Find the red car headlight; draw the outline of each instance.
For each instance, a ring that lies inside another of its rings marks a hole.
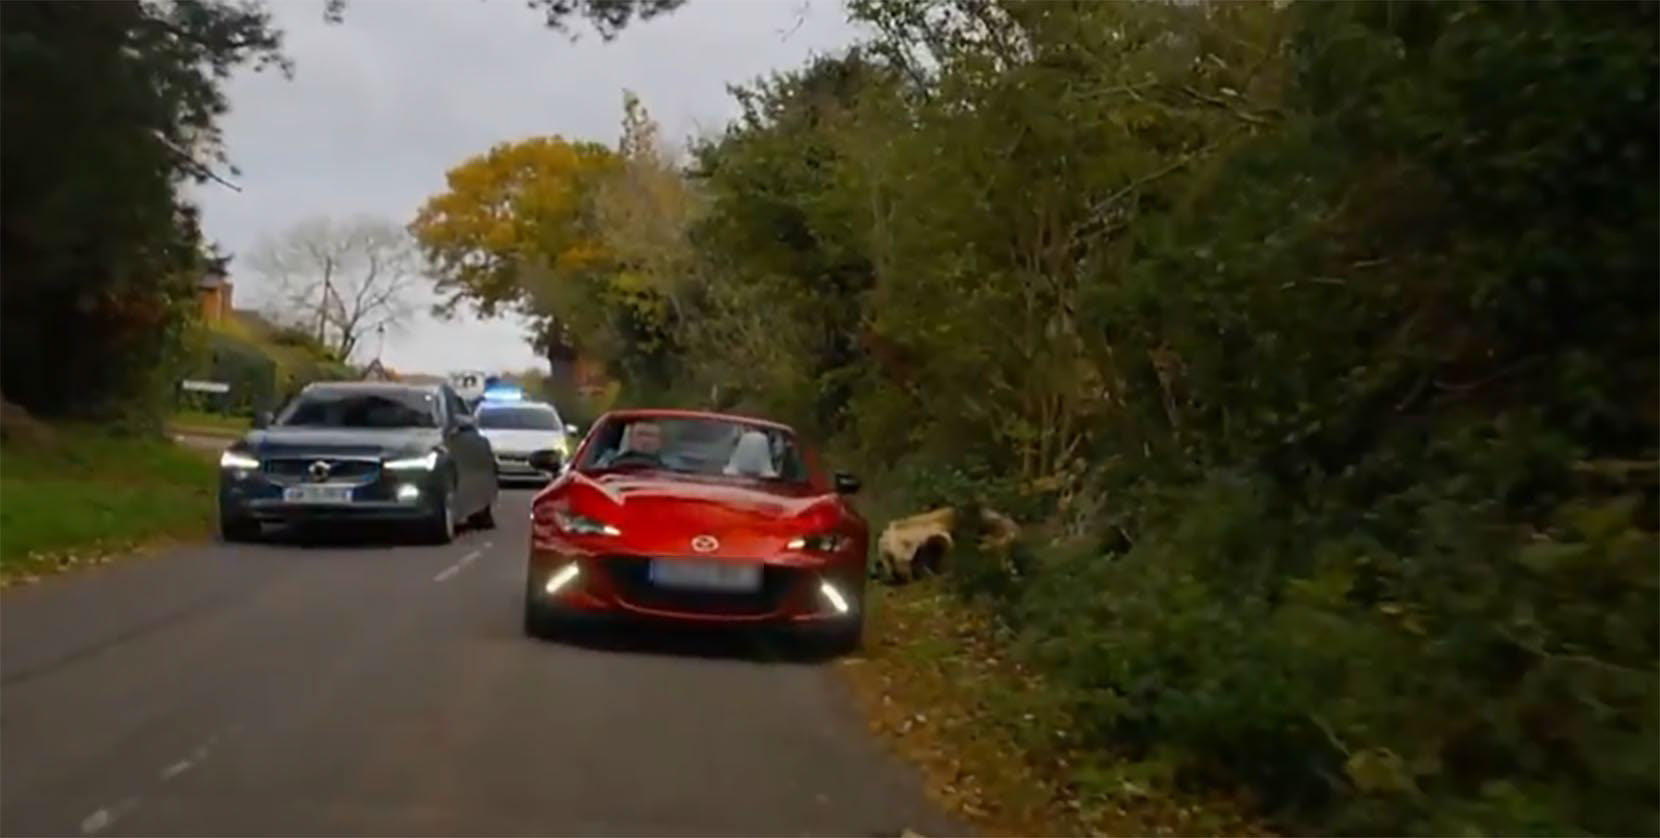
[[[830,553],[837,552],[847,546],[850,540],[847,536],[838,533],[826,532],[796,537],[790,540],[786,545],[787,549],[814,552]]]
[[[553,523],[560,531],[573,535],[598,535],[615,537],[621,535],[620,529],[612,525],[596,519],[556,509],[553,512]]]
[[[622,534],[618,527],[590,517],[574,514],[567,509],[553,503],[534,506],[532,513],[531,539],[534,549],[552,549],[554,540],[560,537],[616,537]]]
[[[619,528],[594,518],[573,513],[567,509],[551,504],[535,506],[532,516],[534,529],[545,531],[556,530],[567,535],[588,536],[618,536],[622,534]]]

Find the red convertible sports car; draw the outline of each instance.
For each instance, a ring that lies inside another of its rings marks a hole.
[[[780,627],[817,635],[844,652],[859,646],[868,541],[868,525],[845,500],[860,487],[857,478],[843,473],[828,476],[786,425],[734,415],[672,410],[615,411],[600,418],[565,470],[534,499],[524,619],[526,633],[543,638],[585,619],[625,617],[685,624],[721,624]],[[557,472],[556,453],[539,452],[540,467]]]

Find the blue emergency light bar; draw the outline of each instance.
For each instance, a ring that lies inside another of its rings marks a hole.
[[[496,388],[486,390],[483,395],[483,401],[521,401],[523,398],[522,390],[515,388]]]

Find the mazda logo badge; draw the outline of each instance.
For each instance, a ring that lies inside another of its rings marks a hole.
[[[691,545],[694,550],[701,553],[709,553],[719,548],[719,541],[711,535],[700,535],[695,537],[691,541]]]
[[[319,460],[312,463],[309,468],[309,474],[314,481],[325,481],[329,476],[332,468],[328,462]]]

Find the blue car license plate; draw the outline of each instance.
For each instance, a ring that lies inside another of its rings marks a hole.
[[[352,500],[352,487],[325,484],[284,487],[284,501],[291,503],[318,504],[349,504]]]

